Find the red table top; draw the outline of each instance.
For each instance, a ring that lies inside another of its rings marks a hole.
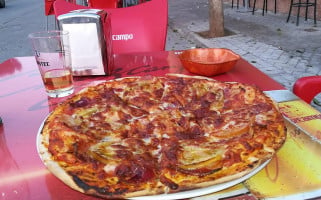
[[[72,190],[51,174],[46,168],[40,159],[37,152],[36,143],[37,132],[43,121],[48,114],[63,98],[54,99],[47,97],[36,63],[33,57],[21,57],[10,59],[0,64],[0,116],[3,121],[3,125],[0,125],[0,197],[7,199],[90,199],[94,198]],[[129,76],[155,75],[159,76],[168,73],[176,73],[189,74],[182,66],[175,52],[169,51],[157,52],[115,55],[113,74],[111,76],[81,77],[76,77],[75,86],[77,91],[92,82],[97,81]],[[285,88],[247,62],[241,59],[231,71],[227,73],[213,77],[218,80],[225,81],[234,81],[256,85],[263,90],[277,90]]]

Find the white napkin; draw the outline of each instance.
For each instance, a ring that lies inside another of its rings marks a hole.
[[[72,67],[74,71],[83,70],[93,70],[103,68],[103,65],[100,44],[98,38],[97,28],[95,23],[81,23],[77,24],[63,24],[62,26],[63,30],[69,31],[69,37],[70,49],[71,55]]]

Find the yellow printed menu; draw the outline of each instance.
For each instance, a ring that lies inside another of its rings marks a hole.
[[[292,101],[280,103],[279,106],[282,113],[294,123],[304,130],[309,134],[310,134],[315,137],[319,140],[321,141],[321,113],[303,101],[299,100],[295,100],[297,101]]]

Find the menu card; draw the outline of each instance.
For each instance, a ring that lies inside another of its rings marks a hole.
[[[321,113],[303,101],[301,100],[296,100],[294,101],[284,102],[279,105],[281,111],[285,117],[286,117],[295,124],[299,127],[307,134],[320,141],[321,141]]]

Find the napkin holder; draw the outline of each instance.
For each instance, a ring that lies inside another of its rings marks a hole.
[[[76,76],[101,75],[110,75],[112,70],[113,60],[111,37],[111,28],[109,15],[104,10],[96,9],[81,9],[79,10],[74,10],[66,14],[61,15],[57,18],[60,31],[61,30],[65,30],[69,32],[69,40],[73,75]]]

